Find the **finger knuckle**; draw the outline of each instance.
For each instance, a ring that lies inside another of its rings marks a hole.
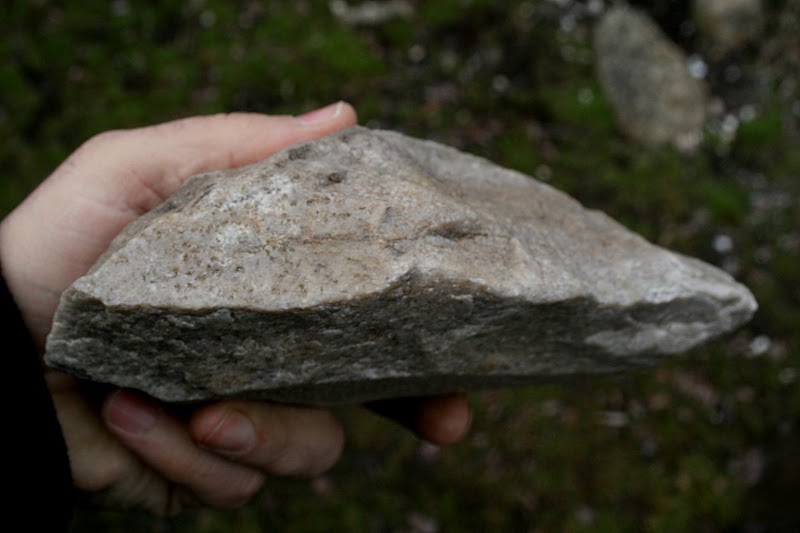
[[[315,475],[316,468],[315,467],[316,460],[311,450],[306,447],[297,447],[279,460],[274,462],[271,469],[274,474],[281,476],[302,478]]]
[[[319,475],[330,469],[340,458],[343,452],[345,440],[342,428],[329,416],[327,419],[319,421],[322,432],[316,439],[303,443],[298,443],[284,454],[280,461],[275,464],[276,469],[282,475],[297,477],[311,477]]]
[[[81,151],[93,151],[106,149],[109,145],[117,143],[122,138],[128,134],[128,130],[109,130],[97,134],[87,140],[79,149]]]
[[[134,474],[141,470],[141,466],[127,455],[119,453],[111,454],[106,454],[104,461],[98,463],[90,453],[84,454],[74,454],[71,458],[74,482],[78,489],[89,492],[96,492],[110,489],[126,481]]]
[[[285,462],[292,453],[293,448],[286,424],[281,422],[281,419],[276,417],[271,424],[261,429],[260,439],[265,450],[264,454],[267,463],[274,465],[279,465]]]
[[[344,432],[337,424],[333,424],[329,437],[320,441],[319,448],[314,455],[310,475],[318,475],[328,470],[339,461],[343,453],[345,442]]]
[[[229,486],[227,494],[221,506],[228,508],[237,508],[246,504],[259,492],[265,481],[263,474],[255,472],[244,477],[236,483]]]

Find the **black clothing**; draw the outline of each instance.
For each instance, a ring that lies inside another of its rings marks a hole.
[[[0,296],[2,335],[6,347],[3,351],[7,370],[4,374],[6,395],[3,420],[4,462],[11,468],[3,482],[8,495],[3,498],[4,507],[10,512],[7,518],[9,525],[16,521],[10,517],[16,517],[26,531],[50,532],[67,530],[73,510],[75,495],[66,447],[50,394],[46,386],[40,357],[4,279],[0,275]]]

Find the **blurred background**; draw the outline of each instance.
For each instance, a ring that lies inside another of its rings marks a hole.
[[[280,1],[169,0],[156,3],[127,0],[68,2],[7,0],[0,16],[0,161],[0,214],[5,215],[84,140],[101,131],[150,124],[190,115],[239,110],[297,114],[343,98],[354,104],[363,124],[441,141],[536,177],[605,212],[652,241],[720,266],[751,288],[762,307],[747,327],[660,367],[628,375],[471,395],[476,413],[473,430],[464,443],[443,450],[423,443],[358,408],[340,410],[349,440],[343,460],[329,473],[315,480],[272,480],[250,506],[231,512],[200,510],[160,520],[132,512],[80,510],[72,530],[115,532],[345,531],[433,533],[439,531],[800,531],[800,451],[800,131],[800,0],[631,2],[644,12],[645,36],[662,55],[624,52],[627,31],[618,31],[620,46],[601,46],[597,30],[613,3],[601,0],[497,1],[486,0]],[[691,135],[663,140],[646,138],[631,122],[644,113],[644,132],[654,114],[632,102],[661,98],[645,68],[662,56],[686,66],[681,75],[660,84],[666,89],[688,83]],[[629,64],[631,72],[614,82],[600,74],[603,64]],[[615,104],[614,90],[632,91],[631,106]]]

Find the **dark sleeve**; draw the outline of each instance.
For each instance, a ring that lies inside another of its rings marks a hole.
[[[2,331],[6,369],[3,376],[5,383],[4,389],[8,391],[3,411],[11,416],[4,417],[2,435],[6,450],[2,459],[7,465],[10,479],[4,479],[2,485],[5,490],[4,507],[7,511],[6,520],[10,525],[16,516],[28,531],[66,531],[70,523],[75,497],[67,450],[51,397],[45,383],[41,360],[4,279],[0,275],[0,304],[2,308]]]

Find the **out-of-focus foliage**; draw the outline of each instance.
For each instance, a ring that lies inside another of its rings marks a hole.
[[[704,143],[695,154],[641,147],[622,136],[594,77],[591,29],[605,2],[443,0],[410,2],[414,13],[371,26],[346,26],[333,15],[329,2],[187,0],[146,3],[127,0],[64,2],[5,2],[0,17],[0,165],[0,212],[6,213],[87,137],[104,130],[144,125],[187,115],[237,110],[295,114],[344,97],[355,105],[363,123],[442,141],[540,178],[609,214],[658,243],[717,264],[751,287],[762,307],[749,326],[667,365],[628,376],[473,395],[476,417],[472,433],[463,444],[442,450],[421,443],[359,409],[342,410],[350,441],[342,462],[327,475],[312,481],[271,480],[256,502],[237,512],[198,511],[162,521],[134,513],[81,511],[74,531],[242,531],[794,531],[800,529],[796,500],[800,482],[800,197],[800,91],[792,53],[798,48],[797,0],[766,1],[767,29],[761,42],[710,62],[706,76],[713,110]],[[689,2],[643,2],[672,37],[691,54],[703,54],[689,18]]]

